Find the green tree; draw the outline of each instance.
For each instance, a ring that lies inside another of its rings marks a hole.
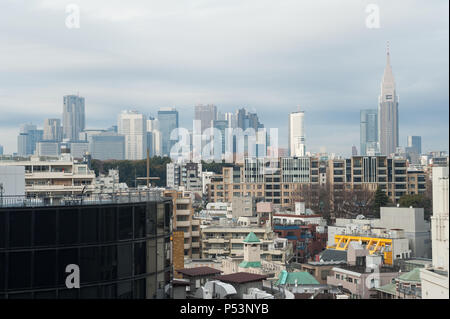
[[[119,181],[125,183],[130,187],[135,187],[135,185],[143,184],[147,183],[143,180],[136,180],[137,177],[146,177],[146,160],[108,160],[104,161],[96,160],[91,160],[91,168],[95,171],[96,175],[103,174],[107,174],[109,169],[115,169],[119,170]],[[159,186],[166,186],[166,165],[171,162],[170,158],[166,157],[155,156],[155,157],[150,158],[150,177],[159,177],[159,180],[152,181],[152,184]]]
[[[379,187],[378,187],[375,193],[372,206],[372,209],[375,216],[379,217],[380,213],[380,207],[384,207],[389,205],[392,203],[391,202],[385,192]]]
[[[424,208],[424,213],[426,221],[427,219],[428,221],[432,213],[432,209],[431,200],[422,194],[409,194],[411,195],[406,195],[402,196],[399,200],[399,203],[401,207],[411,207],[411,206],[415,208]]]

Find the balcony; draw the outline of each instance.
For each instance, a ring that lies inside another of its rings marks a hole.
[[[192,237],[200,237],[200,232],[198,231],[192,231],[191,233]]]
[[[178,221],[177,219],[176,224],[176,226],[179,227],[190,227],[191,225],[190,221]]]
[[[198,242],[192,242],[191,244],[192,248],[199,248],[200,247],[200,243]]]
[[[188,216],[192,214],[191,210],[181,210],[177,209],[176,211],[176,215],[181,215]]]
[[[216,243],[224,243],[229,241],[223,238],[208,238],[204,240],[204,242],[211,243],[211,244]]]

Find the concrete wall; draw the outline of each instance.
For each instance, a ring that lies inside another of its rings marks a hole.
[[[0,184],[3,184],[2,188],[3,190],[1,195],[6,196],[21,195],[25,195],[25,166],[0,166]]]

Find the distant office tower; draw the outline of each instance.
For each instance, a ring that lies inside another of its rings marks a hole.
[[[79,141],[89,141],[90,137],[94,135],[100,134],[106,132],[105,130],[97,129],[90,129],[86,130],[83,130],[83,131],[79,133]]]
[[[220,139],[215,136],[214,137],[214,148],[217,147],[220,149],[220,153],[223,154],[225,153],[225,142],[226,128],[227,130],[229,124],[228,121],[224,120],[215,120],[214,123],[214,128],[221,132]]]
[[[123,111],[118,118],[118,133],[125,136],[125,159],[130,160],[138,160],[146,158],[147,138],[147,128],[146,117],[142,114],[136,111]]]
[[[43,140],[50,141],[48,140],[55,141],[62,141],[63,133],[61,125],[61,120],[59,119],[45,119],[44,121],[43,136]]]
[[[377,147],[378,141],[378,111],[375,109],[366,109],[360,111],[360,149],[361,155],[367,155],[368,148],[373,149]]]
[[[245,130],[248,128],[253,128],[255,131],[259,129],[264,127],[264,125],[259,122],[258,114],[249,112],[244,108],[238,110],[236,115],[237,119],[237,127],[242,129]]]
[[[41,156],[53,156],[55,157],[60,155],[60,142],[56,141],[52,141],[48,140],[50,141],[42,141],[37,143],[36,150],[36,155]]]
[[[407,139],[407,147],[411,149],[411,150],[415,150],[415,151],[418,155],[422,154],[421,145],[421,136],[408,136]]]
[[[36,144],[42,140],[43,136],[43,130],[38,130],[36,125],[30,124],[23,124],[20,129],[20,132],[18,138],[18,152],[17,150],[18,155],[23,156],[33,155],[36,149]]]
[[[72,141],[77,141],[79,138],[79,133],[85,129],[85,98],[75,95],[68,95],[64,96],[63,115],[63,138],[68,139]]]
[[[161,133],[159,129],[159,121],[153,117],[149,117],[147,121],[147,131],[148,135],[147,140],[150,152],[150,156],[160,156],[161,154]]]
[[[388,156],[393,153],[394,153],[399,144],[399,140],[398,97],[396,93],[395,81],[390,63],[390,59],[389,46],[387,52],[387,61],[381,85],[381,95],[379,96],[378,117],[378,123],[379,145],[381,154]]]
[[[301,156],[305,156],[306,152],[304,130],[304,111],[294,112],[290,113],[289,118],[288,128],[289,134],[288,138],[289,140],[289,152],[290,156],[300,157]]]
[[[213,124],[216,119],[217,121],[217,107],[214,105],[210,104],[206,105],[200,105],[202,104],[195,106],[195,120],[197,120],[201,121],[201,130],[202,134],[207,129],[213,127]]]
[[[236,115],[230,112],[226,112],[225,114],[224,112],[224,121],[225,119],[228,123],[228,127],[231,128],[236,128],[237,126],[237,119]]]
[[[125,160],[125,135],[119,135],[114,132],[109,131],[89,136],[89,151],[92,159],[105,160]]]
[[[170,140],[170,136],[173,130],[179,128],[178,111],[174,108],[161,108],[158,112],[159,130],[161,133],[161,154],[164,156],[170,156],[170,152],[172,147],[177,143],[177,140]]]
[[[358,154],[358,152],[356,146],[352,146],[352,156],[357,156]]]
[[[3,155],[4,149],[2,145],[0,145],[0,155]]]
[[[78,141],[76,142],[71,142],[69,145],[71,157],[79,159],[84,157],[83,156],[89,151],[89,143],[86,141]]]

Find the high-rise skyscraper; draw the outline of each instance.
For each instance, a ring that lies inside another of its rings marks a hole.
[[[42,140],[43,136],[43,130],[37,129],[36,125],[30,124],[23,124],[20,128],[20,132],[18,138],[18,149],[17,151],[18,155],[23,156],[33,155],[36,149],[36,144]]]
[[[146,117],[142,114],[136,111],[123,111],[118,118],[118,133],[125,136],[125,159],[132,160],[138,160],[146,158],[147,140],[147,126]]]
[[[421,146],[421,136],[408,136],[407,139],[407,146],[412,152],[413,150],[417,153],[416,154],[420,155],[422,153]]]
[[[290,113],[289,118],[288,129],[289,135],[288,133],[289,152],[290,156],[300,157],[301,156],[305,156],[306,152],[305,140],[304,129],[304,111],[300,111]]]
[[[62,136],[63,136],[61,124],[61,120],[59,119],[45,119],[44,121],[43,136],[43,140],[49,141],[48,140],[60,142],[62,141]]]
[[[0,145],[0,155],[3,155],[4,149],[2,145]]]
[[[175,140],[170,140],[171,132],[179,127],[178,112],[175,108],[161,108],[158,112],[159,130],[161,134],[161,152],[163,156],[170,156],[171,147],[178,142]]]
[[[195,106],[195,120],[197,120],[201,121],[201,130],[202,134],[207,129],[213,127],[215,119],[216,121],[217,119],[217,108],[216,106],[211,104],[205,105],[200,104],[200,105]]]
[[[79,140],[79,133],[85,129],[85,98],[77,95],[68,95],[64,96],[63,115],[63,138],[73,141]]]
[[[159,129],[159,121],[153,117],[149,117],[147,121],[147,133],[148,131],[147,144],[148,142],[150,156],[160,156],[161,154],[161,133]]]
[[[390,62],[390,58],[389,45],[387,51],[387,60],[381,85],[381,93],[379,97],[378,114],[378,129],[380,153],[383,155],[389,156],[390,154],[395,153],[396,149],[399,145],[399,129],[398,122],[399,124],[398,111],[398,97],[396,93],[396,89],[395,82]]]
[[[367,152],[368,148],[371,149],[376,149],[378,142],[378,111],[375,109],[366,109],[360,111],[360,155],[368,155]]]

